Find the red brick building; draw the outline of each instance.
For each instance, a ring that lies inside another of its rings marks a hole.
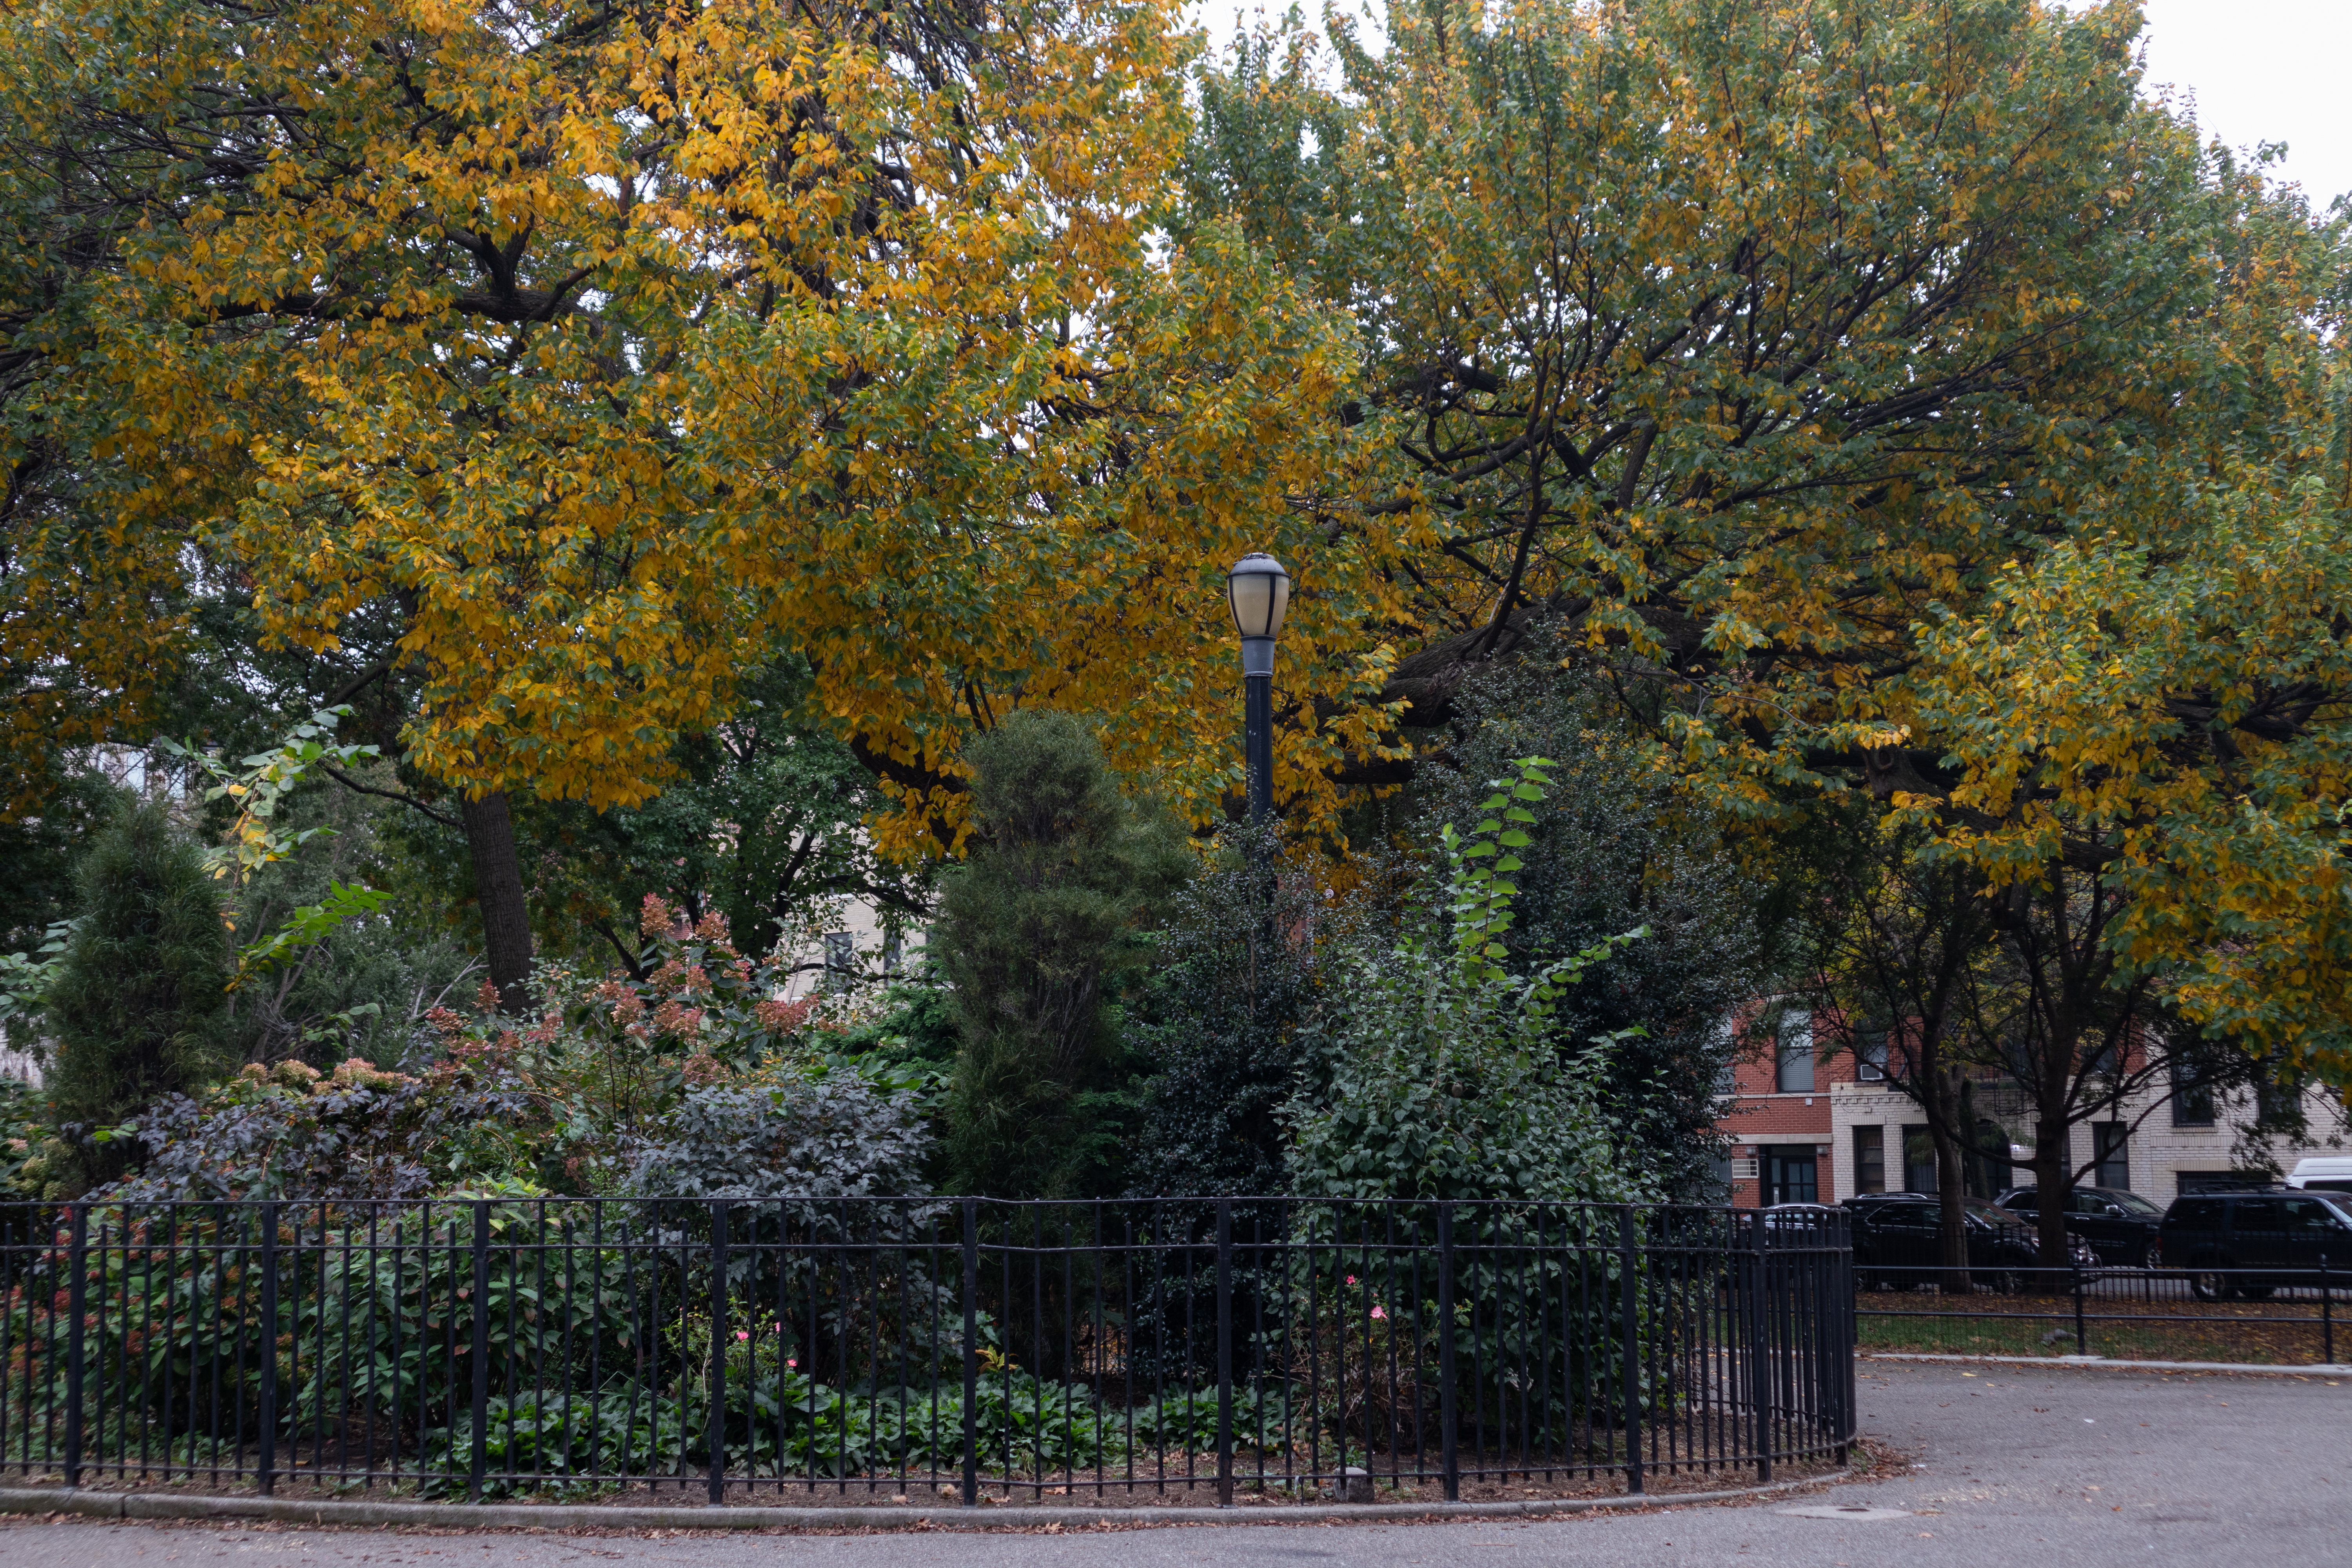
[[[1792,1202],[1834,1203],[1850,1194],[1834,1190],[1832,1086],[1855,1081],[1857,1067],[1850,1052],[1838,1052],[1824,1059],[1818,1048],[1811,1014],[1800,1006],[1779,1011],[1765,1050],[1739,1052],[1727,1086],[1718,1127],[1730,1138],[1729,1201],[1738,1207]]]

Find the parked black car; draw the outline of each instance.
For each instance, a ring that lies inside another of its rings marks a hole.
[[[1843,1201],[1853,1215],[1853,1249],[1857,1276],[1865,1288],[1906,1287],[1939,1282],[1947,1277],[1942,1265],[1940,1200],[1932,1194],[1906,1193],[1859,1196]],[[1978,1198],[1964,1201],[1971,1283],[2011,1293],[2022,1289],[2038,1261],[2036,1235],[2018,1215]],[[2086,1267],[2095,1264],[2095,1256],[2077,1240],[2075,1262]]]
[[[2165,1215],[2159,1232],[2159,1260],[2164,1268],[2187,1269],[2195,1296],[2207,1300],[2241,1297],[2262,1300],[2282,1285],[2315,1283],[2321,1265],[2352,1274],[2352,1195],[2278,1189],[2186,1194],[2175,1200]]]
[[[2101,1262],[2112,1266],[2142,1268],[2152,1267],[2157,1238],[2164,1211],[2147,1198],[2122,1189],[2078,1184],[2068,1194],[2065,1215],[2066,1231],[2086,1242]],[[2036,1187],[2023,1187],[2006,1192],[1993,1201],[2000,1206],[2023,1217],[2030,1226],[2038,1226],[2040,1194]]]

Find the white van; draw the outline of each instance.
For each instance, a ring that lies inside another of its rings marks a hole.
[[[2285,1185],[2292,1188],[2352,1193],[2352,1157],[2311,1157],[2299,1161],[2294,1171],[2285,1179]]]

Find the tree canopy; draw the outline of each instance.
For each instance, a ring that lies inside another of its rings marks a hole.
[[[2164,968],[2197,1026],[2345,1042],[2337,764],[2352,689],[2343,671],[2342,495],[2326,384],[2343,271],[2340,228],[2139,93],[2134,5],[2064,9],[2009,0],[1856,0],[1843,5],[1658,0],[1638,5],[1396,5],[1381,49],[1334,16],[1322,41],[1294,19],[1209,71],[1189,182],[1193,212],[1234,222],[1358,321],[1363,440],[1378,456],[1364,503],[1410,512],[1402,658],[1385,691],[1411,728],[1440,723],[1480,663],[1523,654],[1539,625],[1565,625],[1685,778],[1721,806],[1768,822],[1815,793],[1864,793],[2007,882],[2043,879],[2057,866],[2115,865],[2135,893],[2116,936],[2137,967]]]
[[[905,797],[893,844],[956,834],[961,739],[1021,702],[1135,710],[1123,757],[1213,799],[1223,772],[1216,572],[1248,545],[1282,550],[1323,606],[1292,640],[1295,685],[1339,694],[1381,677],[1352,635],[1375,551],[1281,504],[1309,488],[1345,365],[1342,338],[1227,233],[1155,253],[1144,243],[1182,146],[1185,37],[1167,5],[1049,0],[983,6],[480,5],[75,4],[12,13],[0,96],[14,243],[6,284],[16,548],[41,563],[6,608],[20,734],[37,733],[41,670],[68,662],[83,705],[123,721],[171,648],[171,615],[89,616],[112,593],[168,601],[193,558],[247,579],[268,638],[325,649],[370,605],[397,606],[396,662],[421,680],[404,741],[414,767],[473,794],[519,789],[607,806],[644,801],[667,773],[673,739],[729,711],[733,675],[783,645],[808,659],[820,706]]]

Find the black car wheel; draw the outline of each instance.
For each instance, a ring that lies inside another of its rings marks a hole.
[[[2004,1295],[2020,1295],[2026,1289],[2026,1274],[2019,1268],[2004,1266],[1997,1266],[1985,1276],[1989,1289],[1995,1293]]]
[[[2237,1289],[2234,1283],[2218,1270],[2204,1268],[2192,1270],[2189,1279],[2192,1292],[2199,1300],[2213,1301],[2231,1299]]]
[[[2152,1269],[2158,1267],[2158,1250],[2154,1239],[2142,1242],[2130,1266],[2144,1269]]]

